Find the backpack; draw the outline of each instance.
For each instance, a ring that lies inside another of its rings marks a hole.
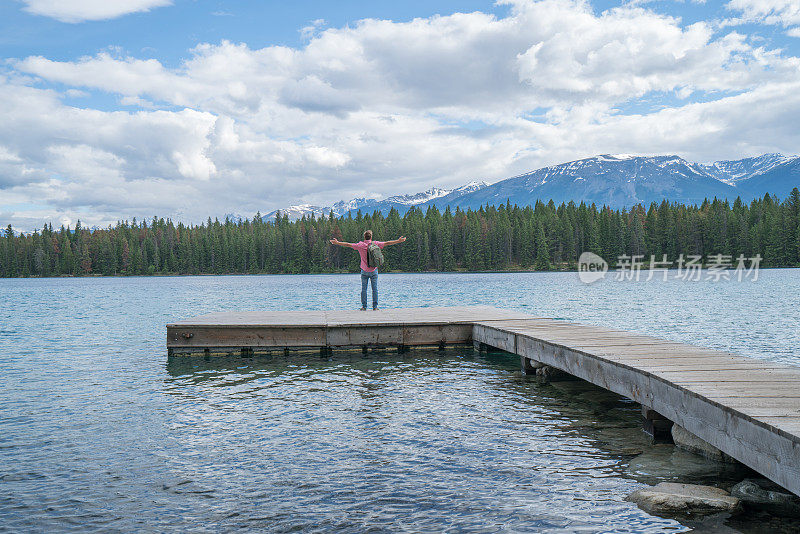
[[[384,261],[384,257],[381,249],[378,245],[374,243],[369,243],[367,251],[367,263],[368,267],[373,268],[378,267],[382,265]]]

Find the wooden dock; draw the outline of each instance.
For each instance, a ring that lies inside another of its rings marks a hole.
[[[517,354],[527,363],[534,362],[549,365],[633,400],[673,422],[794,493],[800,495],[800,368],[792,367],[627,332],[545,318],[489,307],[455,307],[447,308],[414,308],[371,311],[306,311],[218,313],[167,324],[167,345],[169,354],[198,351],[205,353],[238,351],[246,355],[258,350],[318,350],[325,355],[334,349],[382,347],[396,347],[401,351],[413,346],[484,345]]]

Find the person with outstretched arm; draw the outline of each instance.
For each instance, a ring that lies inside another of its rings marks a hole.
[[[342,242],[335,238],[330,240],[331,244],[340,246],[353,248],[359,252],[361,261],[360,262],[362,287],[361,296],[362,311],[367,310],[367,285],[371,282],[372,290],[372,309],[377,310],[378,304],[377,275],[378,277],[377,265],[369,266],[369,249],[370,245],[376,245],[381,249],[388,245],[400,244],[406,241],[406,238],[402,236],[395,240],[383,242],[372,240],[372,230],[366,230],[363,235],[363,240],[357,243]]]

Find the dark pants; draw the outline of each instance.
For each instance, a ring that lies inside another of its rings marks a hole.
[[[367,308],[367,286],[371,281],[372,287],[372,305],[374,310],[378,305],[378,295],[377,282],[378,274],[377,269],[371,272],[361,271],[361,279],[362,285],[361,298],[362,308]]]

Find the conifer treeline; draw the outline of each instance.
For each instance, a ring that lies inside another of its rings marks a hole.
[[[536,269],[574,269],[579,255],[586,250],[597,253],[612,263],[621,255],[667,256],[674,261],[680,254],[707,257],[714,254],[762,256],[761,266],[800,266],[800,194],[797,188],[782,202],[768,195],[750,203],[709,200],[697,207],[665,202],[620,211],[588,205],[539,203],[532,207],[503,205],[472,210],[410,209],[402,218],[397,211],[342,217],[305,218],[291,223],[285,215],[264,223],[259,214],[251,220],[208,221],[204,224],[187,226],[167,220],[120,222],[116,226],[91,231],[81,226],[54,230],[50,224],[31,234],[14,235],[10,225],[0,239],[0,277],[14,277],[103,274],[116,275],[259,273],[308,273],[353,271],[358,269],[358,256],[345,248],[330,246],[329,238],[358,242],[364,229],[372,229],[377,239],[393,239],[405,234],[409,241],[387,250],[384,270],[421,271]]]

